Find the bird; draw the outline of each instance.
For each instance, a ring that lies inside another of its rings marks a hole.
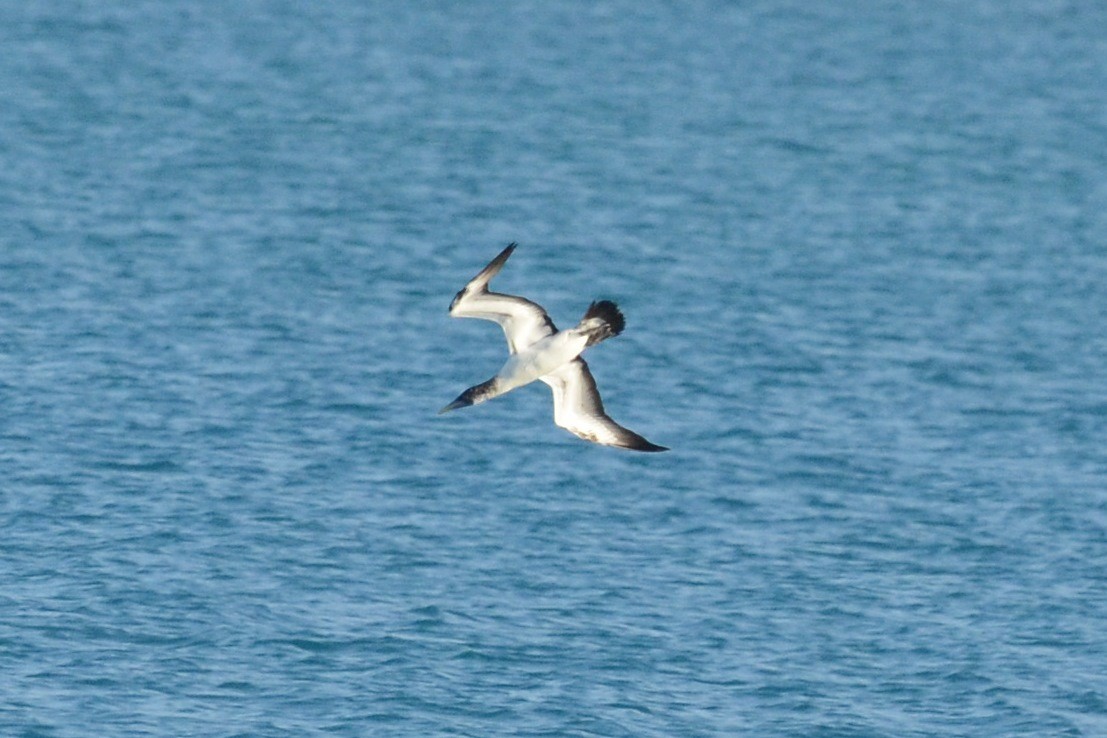
[[[439,415],[461,408],[482,403],[537,380],[547,384],[552,389],[555,424],[589,442],[643,452],[659,452],[669,450],[616,423],[606,413],[593,376],[581,354],[586,349],[621,333],[625,326],[624,316],[613,301],[601,300],[592,302],[578,324],[566,330],[558,330],[544,308],[526,298],[493,292],[488,289],[489,283],[501,270],[518,245],[512,242],[458,292],[450,304],[450,317],[483,319],[498,323],[505,332],[510,355],[498,373],[490,379],[467,389],[440,411]]]

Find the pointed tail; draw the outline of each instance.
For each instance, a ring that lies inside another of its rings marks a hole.
[[[500,394],[496,385],[496,379],[495,377],[487,381],[469,388],[459,395],[457,399],[440,410],[438,413],[440,415],[459,408],[470,406],[475,404],[479,404]]]

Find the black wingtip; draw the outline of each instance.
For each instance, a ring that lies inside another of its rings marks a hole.
[[[450,305],[449,312],[452,314],[456,306],[460,303],[469,295],[475,293],[479,294],[487,291],[487,286],[489,282],[502,268],[518,244],[513,241],[505,248],[476,275],[455,296]]]
[[[599,318],[609,325],[611,329],[611,336],[617,336],[625,329],[625,319],[615,302],[607,300],[601,300],[592,303],[584,315],[584,319],[595,318]]]
[[[642,438],[639,442],[634,445],[631,445],[624,447],[630,450],[645,452],[662,452],[670,450],[670,448],[654,444]]]
[[[499,253],[474,279],[480,279],[485,276],[489,280],[500,271],[517,246],[517,242],[512,242]]]

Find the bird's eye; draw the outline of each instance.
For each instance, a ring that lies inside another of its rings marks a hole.
[[[456,305],[465,295],[465,290],[463,289],[456,294],[450,305],[451,311]]]

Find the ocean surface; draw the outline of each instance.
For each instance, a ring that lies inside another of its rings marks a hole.
[[[865,736],[1107,736],[1107,4],[1080,0],[889,2],[372,2],[27,0],[0,7],[0,735],[27,738],[166,736]],[[553,425],[549,390],[541,383],[440,418],[435,411],[502,364],[507,348],[495,324],[447,317],[452,295],[511,240],[520,244],[495,287],[541,302],[560,326],[571,326],[594,298],[617,300],[628,318],[626,333],[587,352],[610,415],[672,451],[645,455],[587,444]]]

